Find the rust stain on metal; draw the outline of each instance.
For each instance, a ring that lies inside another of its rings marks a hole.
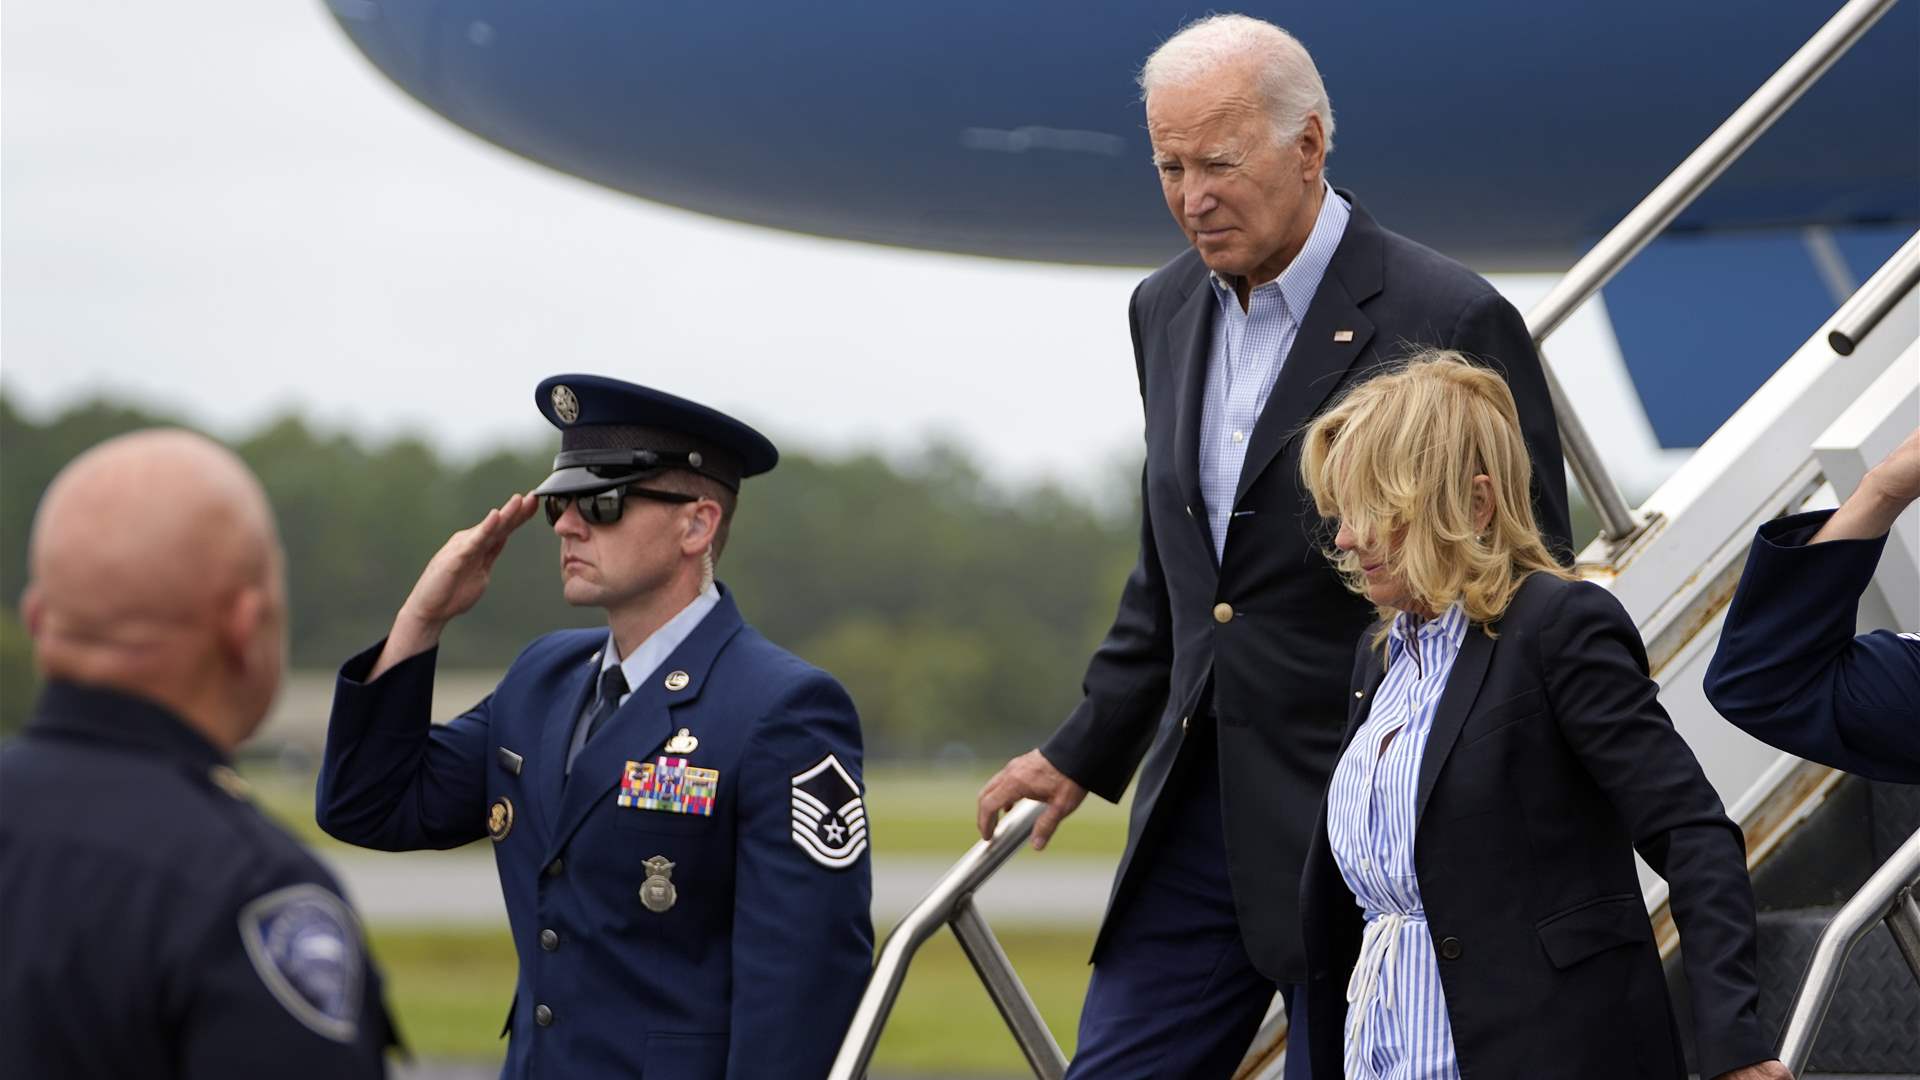
[[[1672,916],[1669,903],[1664,901],[1650,916],[1659,954],[1663,961],[1671,957],[1678,947],[1678,932]]]
[[[1640,528],[1625,538],[1622,543],[1612,549],[1607,562],[1599,567],[1616,576],[1626,571],[1640,555],[1651,548],[1654,540],[1664,532],[1668,519],[1663,513],[1654,512],[1647,515]]]
[[[1582,580],[1592,582],[1611,589],[1613,583],[1618,577],[1612,567],[1601,564],[1583,563],[1575,565],[1572,569],[1575,575]]]
[[[1798,764],[1769,797],[1763,800],[1747,818],[1739,823],[1748,840],[1748,865],[1750,870],[1760,864],[1778,848],[1795,827],[1822,804],[1844,777],[1843,773],[1822,765],[1803,761]]]
[[[1736,559],[1723,566],[1697,595],[1648,642],[1649,666],[1657,679],[1688,644],[1697,637],[1730,602],[1737,587],[1745,561]],[[1683,595],[1692,590],[1700,575],[1697,570],[1676,591],[1676,595]]]
[[[1252,1080],[1268,1069],[1278,1066],[1283,1062],[1288,1043],[1286,1027],[1282,1026],[1273,1042],[1264,1046],[1257,1044],[1251,1048],[1233,1075],[1233,1080]]]

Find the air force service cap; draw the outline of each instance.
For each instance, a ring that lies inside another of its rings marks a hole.
[[[639,480],[666,469],[683,469],[701,474],[737,492],[743,478],[767,472],[776,466],[779,452],[766,437],[745,424],[704,405],[632,383],[596,375],[568,374],[549,377],[539,384],[534,395],[540,412],[561,431],[561,449],[554,461],[552,474],[532,493],[536,495],[592,493]]]

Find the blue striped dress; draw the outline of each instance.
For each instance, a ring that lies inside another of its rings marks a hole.
[[[1344,1071],[1349,1080],[1457,1080],[1459,1073],[1446,1003],[1415,872],[1414,856],[1416,793],[1419,771],[1435,711],[1469,624],[1457,603],[1438,617],[1423,622],[1404,612],[1391,625],[1386,673],[1363,723],[1335,768],[1328,795],[1328,839],[1337,866],[1367,918],[1362,949],[1349,983]]]

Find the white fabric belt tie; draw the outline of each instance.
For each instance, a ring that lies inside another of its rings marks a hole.
[[[1396,958],[1402,929],[1411,921],[1422,920],[1421,916],[1398,912],[1384,912],[1368,922],[1364,931],[1360,953],[1350,978],[1346,993],[1349,1027],[1357,1022],[1377,997],[1390,1010],[1392,1003],[1392,988],[1389,984],[1388,971]]]

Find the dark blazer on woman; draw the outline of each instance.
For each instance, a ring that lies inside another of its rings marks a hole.
[[[1637,628],[1612,594],[1595,585],[1537,574],[1526,580],[1490,639],[1479,626],[1469,628],[1436,711],[1417,784],[1415,863],[1463,1078],[1685,1078],[1687,1070],[1632,856],[1634,849],[1667,878],[1697,1024],[1700,1074],[1706,1078],[1776,1056],[1756,1017],[1755,912],[1742,835],[1659,704]],[[1330,854],[1324,805],[1302,879],[1302,906],[1310,972],[1308,1038],[1315,1076],[1341,1076],[1346,984],[1359,950],[1364,918]],[[1356,650],[1345,739],[1350,742],[1386,672],[1369,632]]]

